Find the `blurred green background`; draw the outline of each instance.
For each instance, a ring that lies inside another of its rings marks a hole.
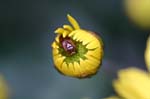
[[[129,20],[127,16],[124,11],[122,3],[123,0],[61,0],[63,1],[57,0],[1,0],[0,3],[0,72],[5,78],[10,88],[11,93],[10,95],[10,99],[101,99],[109,96],[115,94],[111,84],[112,79],[116,78],[116,73],[119,69],[128,67],[129,66],[135,66],[144,69],[146,69],[144,61],[144,56],[145,44],[149,31],[143,30],[138,27],[131,22]],[[83,79],[79,79],[67,77],[60,74],[54,69],[52,60],[51,49],[51,44],[55,36],[54,31],[57,27],[61,26],[65,23],[68,23],[66,16],[69,13],[79,21],[81,28],[87,29],[95,32],[101,36],[104,42],[105,48],[105,54],[103,59],[103,63],[99,71],[96,75],[91,78]]]

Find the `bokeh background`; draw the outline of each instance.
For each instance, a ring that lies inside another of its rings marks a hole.
[[[10,91],[10,99],[101,99],[109,96],[115,94],[115,93],[111,84],[113,79],[116,77],[116,73],[119,69],[124,68],[131,66],[135,66],[142,69],[145,69],[144,56],[145,44],[148,34],[149,30],[144,30],[140,28],[130,21],[124,10],[122,2],[124,0],[61,0],[63,1],[57,0],[1,0],[0,3],[0,72],[5,78],[9,87]],[[79,79],[67,77],[60,74],[54,69],[53,64],[51,52],[51,44],[55,36],[54,31],[57,27],[61,26],[65,23],[68,23],[66,16],[68,13],[75,17],[79,22],[81,27],[89,30],[94,31],[101,36],[104,42],[105,48],[104,53],[103,63],[99,71],[96,75],[91,78],[83,79]]]

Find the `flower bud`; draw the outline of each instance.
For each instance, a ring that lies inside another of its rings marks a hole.
[[[53,61],[54,61],[55,68],[61,73],[67,76],[75,77],[80,78],[90,77],[92,75],[96,74],[102,62],[103,52],[103,43],[101,38],[93,32],[87,30],[81,29],[78,23],[72,16],[68,15],[66,16],[71,24],[72,25],[63,25],[63,27],[61,28],[57,28],[55,31],[56,35],[57,33],[55,40],[52,44]]]

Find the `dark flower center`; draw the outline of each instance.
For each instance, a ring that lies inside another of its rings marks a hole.
[[[80,63],[80,59],[86,60],[84,59],[86,59],[85,55],[88,51],[88,48],[87,50],[86,45],[83,45],[82,42],[76,41],[74,41],[71,37],[67,37],[63,38],[64,37],[60,36],[59,40],[60,42],[60,43],[59,47],[60,45],[59,52],[61,55],[66,57],[64,61],[64,62],[68,63],[67,64],[76,62]]]
[[[76,47],[73,41],[73,40],[68,37],[63,38],[61,35],[60,39],[61,45],[64,50],[69,56],[75,54],[76,52]]]

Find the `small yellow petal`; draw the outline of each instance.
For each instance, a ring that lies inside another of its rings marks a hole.
[[[83,41],[83,38],[89,38],[91,36],[86,34],[89,34],[82,30],[76,30],[73,32],[76,32],[73,37],[76,38],[77,41]],[[88,41],[90,40],[88,39],[87,39]]]
[[[54,54],[52,55],[56,55],[60,53],[59,52],[58,48],[54,48],[56,49],[53,49],[52,53]]]
[[[74,61],[74,65],[73,63],[75,70],[75,76],[76,74],[79,78],[80,76],[83,71],[81,69],[79,65],[79,63],[75,62]]]
[[[74,30],[73,29],[70,25],[63,25],[63,28],[70,31],[70,32]]]
[[[89,75],[90,73],[91,75],[90,69],[89,71],[90,64],[88,64],[83,60],[80,58],[80,69],[82,70],[82,74],[81,72],[80,77],[85,77]],[[88,68],[88,69],[87,70],[87,68]]]
[[[82,67],[80,68],[84,68],[87,67],[85,70],[87,69],[88,70],[92,69],[90,70],[95,69],[95,62],[93,65],[93,61],[91,64],[90,60],[85,59],[87,60],[83,60],[81,61],[80,59],[80,63]]]
[[[58,34],[55,39],[57,43],[58,42],[59,44],[59,39],[61,35],[62,34]]]
[[[93,50],[89,50],[86,55],[88,55],[93,57],[99,60],[101,60],[103,57],[103,48],[101,47],[97,47],[97,48]]]
[[[80,29],[80,27],[78,23],[73,17],[68,14],[67,17],[69,21],[72,25],[74,28],[75,29]]]
[[[61,65],[62,69],[61,67],[61,72],[66,75],[67,73],[68,75],[68,67],[66,63],[67,62],[63,62],[62,67]]]
[[[53,48],[59,48],[59,46],[55,43],[57,42],[53,42],[52,45]]]
[[[62,35],[63,35],[63,39],[64,38],[68,35],[69,31],[64,31]]]
[[[99,41],[96,39],[91,42],[87,44],[89,45],[87,45],[86,48],[91,49],[93,49],[99,47],[100,45]]]
[[[53,61],[54,59],[54,63],[57,69],[58,68],[60,70],[62,66],[63,62],[65,58],[66,57],[64,57],[57,55],[55,56],[54,57]]]
[[[62,34],[65,30],[63,28],[59,28],[57,29],[53,32],[60,34]]]
[[[98,68],[97,69],[98,65],[98,63],[96,66],[94,62],[91,63],[90,61],[92,60],[86,60],[88,59],[84,60],[80,59],[80,67],[83,71],[84,69],[84,72],[82,74],[83,77],[88,75],[95,74],[97,72]]]
[[[73,36],[73,40],[77,41],[78,36],[77,38],[77,36]]]
[[[91,41],[92,41],[96,38],[91,35],[91,34],[84,30],[78,29],[80,30],[75,30],[69,34],[69,37],[73,36],[73,39],[78,41],[83,42],[84,45],[90,42]]]
[[[73,37],[74,40],[78,41],[79,39],[78,35],[77,34],[79,33],[76,33]]]
[[[71,34],[70,32],[68,36],[71,37],[74,35],[75,35],[76,31],[75,29],[73,32],[72,30]]]
[[[89,50],[86,55],[89,56],[91,56],[99,60],[102,58],[102,54],[99,48],[94,49],[96,50],[90,50],[92,51]]]
[[[87,64],[83,67],[82,68],[86,70],[87,74],[95,74],[97,70],[97,66],[96,68],[91,67],[93,66],[89,64]]]
[[[150,35],[147,41],[147,46],[145,52],[145,59],[146,65],[150,73]]]
[[[93,40],[92,36],[85,37],[85,35],[82,39],[83,43],[82,41],[83,45],[85,45],[93,41],[94,39]]]
[[[93,65],[93,68],[97,68],[99,66],[100,62],[101,61],[91,56],[85,55],[86,58],[88,58],[84,61],[86,62]]]
[[[63,62],[61,71],[62,71],[64,75],[71,76],[73,76],[72,70],[70,70],[69,66],[65,63],[67,62]]]
[[[81,41],[83,41],[83,45],[85,45],[91,42],[93,43],[97,42],[97,43],[101,43],[100,42],[97,37],[92,34],[92,32],[84,30],[78,29],[80,30],[75,30],[76,33],[73,35],[77,37],[75,38],[77,38]],[[88,48],[91,49],[93,48]],[[95,42],[93,42],[93,41],[94,41]],[[93,44],[93,45],[94,45],[95,44]]]
[[[70,75],[74,75],[75,73],[74,74],[75,70],[74,65],[73,63],[69,63],[68,66],[68,67],[72,74]]]
[[[91,66],[91,64],[89,64],[84,60],[80,58],[80,68],[85,72],[87,69],[88,71]],[[87,67],[87,68],[86,69],[86,67]]]

